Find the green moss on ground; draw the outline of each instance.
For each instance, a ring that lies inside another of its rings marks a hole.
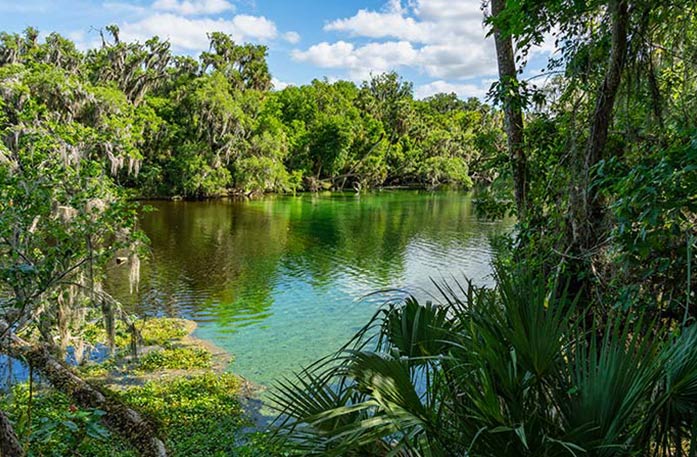
[[[153,421],[162,436],[171,455],[184,457],[233,456],[245,457],[279,455],[266,441],[262,434],[246,434],[245,429],[251,426],[238,400],[241,386],[241,380],[232,374],[210,373],[153,381],[116,393],[129,406],[139,411]],[[29,456],[59,457],[77,455],[100,457],[133,457],[137,455],[125,442],[101,425],[102,411],[75,407],[67,396],[52,389],[42,389],[33,394],[31,412],[31,426],[28,419],[29,389],[26,383],[15,386],[10,395],[0,396],[0,408],[8,413],[19,436],[28,444]]]
[[[123,396],[129,404],[152,419],[164,433],[167,446],[174,455],[191,456],[240,455],[236,453],[236,439],[241,429],[249,425],[238,400],[240,380],[233,375],[208,373],[188,378],[177,378],[167,381],[151,381],[142,386],[124,392]]]

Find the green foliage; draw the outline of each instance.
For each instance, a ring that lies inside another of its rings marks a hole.
[[[238,399],[240,379],[230,374],[217,375],[209,373],[166,381],[149,382],[142,386],[124,392],[123,399],[130,405],[146,414],[158,423],[167,436],[167,445],[174,455],[189,456],[217,456],[238,455],[235,436],[240,436],[240,429],[248,425],[243,415]],[[248,455],[255,455],[247,448]]]
[[[200,348],[178,347],[149,351],[139,359],[136,369],[139,371],[149,372],[167,369],[176,369],[185,370],[210,368],[212,364],[212,356],[210,352]]]
[[[516,95],[515,104],[525,107],[525,154],[526,214],[519,220],[517,261],[542,267],[548,274],[567,274],[576,289],[584,291],[583,305],[605,314],[608,306],[627,311],[640,310],[678,326],[695,317],[693,292],[697,283],[690,266],[695,263],[695,239],[697,235],[695,199],[695,136],[697,121],[693,115],[697,91],[695,4],[682,2],[620,1],[588,3],[581,9],[577,2],[562,0],[549,1],[525,0],[504,3],[504,10],[486,21],[515,42],[517,70],[523,73],[531,47],[544,41],[546,33],[553,30],[557,49],[544,73],[514,87],[508,81],[499,82],[491,91],[499,100],[504,95]],[[493,217],[513,212],[511,161],[505,154],[490,154],[492,168],[501,171],[479,197],[479,208]],[[534,81],[544,81],[544,88],[535,88]],[[439,105],[449,106],[447,100],[439,100]]]
[[[566,287],[528,270],[516,269],[498,272],[496,290],[441,284],[442,304],[420,304],[414,299],[384,308],[342,352],[310,366],[296,377],[279,381],[271,396],[279,412],[277,441],[301,455],[404,455],[553,456],[584,455],[601,456],[662,455],[681,449],[684,455],[694,448],[695,437],[691,424],[696,414],[697,352],[693,343],[697,335],[695,326],[674,329],[647,326],[638,315],[628,321],[623,314],[590,320],[565,293]]]
[[[226,195],[231,193],[292,192],[299,190],[366,188],[394,184],[412,184],[431,187],[447,184],[469,187],[482,177],[470,166],[491,153],[493,143],[476,139],[497,137],[501,119],[484,105],[442,94],[424,101],[414,100],[412,86],[394,73],[376,75],[359,87],[350,82],[314,81],[309,85],[272,92],[264,45],[236,44],[226,33],[210,33],[211,48],[196,58],[172,55],[169,44],[155,36],[144,43],[127,43],[120,40],[118,27],[109,26],[101,47],[81,54],[69,40],[53,33],[41,44],[32,29],[23,35],[4,34],[0,39],[0,81],[3,128],[14,128],[40,119],[72,146],[78,146],[135,196],[179,196],[195,198]]]
[[[163,346],[175,340],[179,340],[188,335],[190,331],[187,327],[186,322],[181,319],[173,318],[155,318],[135,322],[134,325],[138,330],[143,344],[147,346],[154,345],[158,345]]]
[[[261,433],[246,434],[245,430],[249,425],[238,399],[240,391],[240,379],[230,374],[207,373],[198,375],[167,380],[151,381],[142,386],[131,388],[116,394],[130,406],[143,413],[156,422],[162,434],[166,436],[166,444],[171,454],[177,456],[216,456],[265,457],[284,454]],[[29,436],[28,456],[51,456],[60,457],[77,453],[97,457],[107,456],[132,457],[136,455],[119,437],[108,432],[100,422],[102,411],[75,407],[66,396],[55,391],[46,389],[35,391],[30,404],[28,384],[19,384],[14,387],[10,395],[0,396],[0,409],[8,413],[20,438]],[[31,428],[28,421],[28,408],[31,403]]]
[[[105,412],[94,409],[85,409],[75,406],[66,395],[50,390],[34,391],[31,398],[28,384],[19,384],[14,387],[9,395],[0,396],[0,408],[9,413],[15,425],[15,431],[21,439],[28,439],[28,456],[59,457],[78,454],[98,457],[114,455],[115,451],[120,457],[136,456],[116,437],[111,435],[100,421]]]
[[[105,378],[117,367],[117,363],[115,358],[110,358],[102,362],[94,363],[87,363],[82,365],[78,367],[78,371],[80,375],[86,378]]]
[[[169,346],[174,342],[183,338],[189,334],[192,329],[188,328],[185,320],[174,318],[151,318],[149,319],[138,319],[133,322],[133,326],[138,334],[139,344],[146,346]],[[100,321],[96,323],[88,323],[83,328],[83,338],[92,345],[108,343],[108,338],[104,326]],[[118,320],[115,325],[115,347],[122,349],[128,348],[131,343],[132,338],[132,334],[129,328],[123,320]]]
[[[694,216],[697,212],[697,163],[694,159],[697,155],[697,142],[694,137],[683,144],[676,145],[659,156],[650,156],[641,159],[631,168],[617,160],[611,160],[602,164],[598,172],[598,185],[615,197],[610,207],[616,221],[612,234],[617,245],[616,260],[624,274],[616,280],[618,298],[625,307],[631,303],[645,303],[649,306],[660,306],[673,312],[680,318],[682,309],[688,306],[691,298],[675,291],[694,289],[695,278],[690,276],[688,267],[697,242]]]

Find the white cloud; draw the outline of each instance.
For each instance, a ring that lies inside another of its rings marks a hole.
[[[234,10],[234,5],[226,0],[156,0],[152,6],[154,10],[163,11],[184,15],[206,15],[217,14],[227,11]]]
[[[292,54],[293,58],[298,61],[308,62],[323,68],[343,68],[348,69],[353,79],[361,79],[367,76],[372,72],[383,72],[406,66],[411,66],[418,62],[419,52],[407,41],[390,41],[382,43],[374,42],[358,47],[351,43],[344,41],[340,41],[333,43],[324,42],[312,46],[306,51],[295,50]]]
[[[293,85],[293,84],[288,82],[282,81],[276,78],[272,78],[272,83],[274,90],[278,90],[278,91],[282,90],[287,87]]]
[[[276,38],[278,35],[278,31],[274,22],[262,16],[240,15],[234,16],[231,22],[234,30],[242,34],[243,36],[261,40],[270,40]]]
[[[232,36],[233,40],[240,42],[252,40],[267,41],[274,39],[279,35],[275,23],[264,17],[245,15],[236,15],[231,20],[206,18],[188,18],[168,13],[158,13],[132,23],[124,23],[121,27],[121,35],[126,40],[135,40],[144,41],[155,35],[165,39],[169,39],[173,47],[184,50],[199,50],[206,49],[209,44],[207,33],[214,32],[223,32]]]
[[[474,48],[469,51],[464,51],[452,46],[439,44],[416,47],[408,41],[373,42],[360,46],[344,41],[339,41],[334,43],[323,42],[312,46],[305,51],[295,50],[291,55],[297,61],[308,62],[322,68],[347,69],[352,78],[358,79],[371,73],[378,73],[408,67],[416,68],[432,77],[460,79],[492,74],[495,70],[494,50],[487,47]]]
[[[283,38],[288,42],[292,44],[297,44],[300,40],[301,39],[300,34],[294,31],[290,31],[283,34]]]
[[[443,20],[452,21],[475,20],[481,22],[483,15],[481,8],[481,1],[477,0],[417,0],[414,5],[414,13],[418,16],[425,20],[438,22]]]
[[[388,12],[401,14],[406,12],[406,10],[403,6],[401,0],[388,0],[388,2],[385,6],[385,10]]]
[[[367,74],[409,67],[432,78],[460,80],[497,74],[493,39],[486,37],[480,0],[389,0],[381,11],[362,9],[350,17],[333,20],[325,25],[324,31],[343,33],[352,38],[357,37],[371,39],[368,43],[355,44],[351,41],[323,42],[304,50],[295,50],[292,55],[296,60],[309,62],[323,68],[345,69],[353,78],[358,74]]]
[[[390,37],[412,41],[421,42],[425,41],[430,33],[430,24],[421,23],[410,17],[403,16],[401,12],[387,12],[387,13],[365,10],[359,10],[357,14],[349,18],[335,20],[325,25],[324,31],[332,31],[347,32],[352,36],[356,36],[374,38]]]
[[[359,36],[371,38],[381,38],[390,37],[428,44],[454,42],[461,44],[464,39],[476,45],[485,41],[486,33],[483,26],[483,15],[479,0],[418,0],[409,3],[409,7],[405,7],[397,0],[393,0],[388,3],[383,11],[360,10],[352,17],[335,20],[324,26],[326,31],[346,32],[353,36]]]
[[[432,77],[458,79],[467,79],[476,76],[489,76],[495,74],[497,70],[493,43],[487,41],[476,46],[472,45],[445,44],[441,43],[425,46],[420,49],[419,67]]]

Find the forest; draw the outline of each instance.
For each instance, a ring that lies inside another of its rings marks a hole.
[[[697,275],[697,3],[681,0],[489,0],[482,21],[495,46],[498,74],[485,103],[445,93],[417,101],[411,85],[395,73],[377,74],[361,84],[325,80],[273,90],[264,45],[238,44],[224,33],[210,32],[210,49],[197,58],[172,54],[169,43],[155,36],[144,43],[121,41],[117,26],[104,29],[101,47],[84,52],[56,33],[41,41],[36,30],[0,35],[0,353],[26,364],[31,377],[0,398],[0,455],[126,455],[509,456],[697,456]],[[436,295],[428,301],[412,296],[385,303],[341,349],[270,385],[265,401],[277,416],[269,426],[247,434],[241,380],[229,373],[218,376],[213,370],[221,361],[190,338],[191,329],[178,316],[149,320],[130,313],[103,287],[108,269],[121,268],[131,291],[137,291],[149,241],[137,223],[137,199],[160,197],[194,199],[226,196],[252,198],[265,194],[348,190],[359,194],[390,187],[436,188],[445,185],[473,191],[474,207],[483,221],[515,217],[515,228],[492,238],[494,287],[479,285],[468,278],[433,278]],[[556,49],[542,75],[526,74],[529,55],[553,35]],[[103,375],[116,372],[126,377],[151,373],[147,383],[128,389],[110,388]],[[152,378],[165,367],[190,373],[169,383]],[[99,364],[89,363],[89,348],[99,346],[109,354]],[[35,375],[51,386],[35,392]]]
[[[103,35],[101,48],[80,53],[72,42],[54,33],[39,44],[37,30],[28,29],[22,34],[4,34],[0,37],[4,122],[10,125],[38,122],[66,146],[66,155],[88,159],[107,167],[115,183],[139,197],[177,196],[191,198],[282,192],[367,189],[388,185],[432,187],[448,184],[469,188],[476,181],[489,179],[487,162],[504,152],[498,113],[475,98],[463,102],[452,94],[440,94],[421,101],[413,98],[412,85],[393,73],[375,75],[360,85],[345,81],[315,80],[309,85],[273,91],[264,45],[238,44],[221,32],[210,33],[210,50],[196,58],[173,54],[168,43],[155,36],[143,44],[121,42],[118,27],[111,25]]]

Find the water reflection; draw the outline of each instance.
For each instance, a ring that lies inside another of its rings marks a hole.
[[[268,198],[261,201],[151,202],[154,211],[141,215],[141,227],[151,239],[152,255],[143,265],[141,287],[137,294],[129,295],[123,270],[110,275],[107,287],[119,299],[132,308],[153,313],[188,316],[199,322],[198,334],[231,351],[237,357],[233,369],[257,382],[265,383],[338,347],[369,318],[386,297],[360,298],[383,287],[401,287],[422,295],[432,291],[431,277],[465,274],[480,283],[489,281],[489,235],[507,227],[507,223],[481,221],[472,216],[471,199],[462,193],[383,192],[367,195],[339,194]]]

